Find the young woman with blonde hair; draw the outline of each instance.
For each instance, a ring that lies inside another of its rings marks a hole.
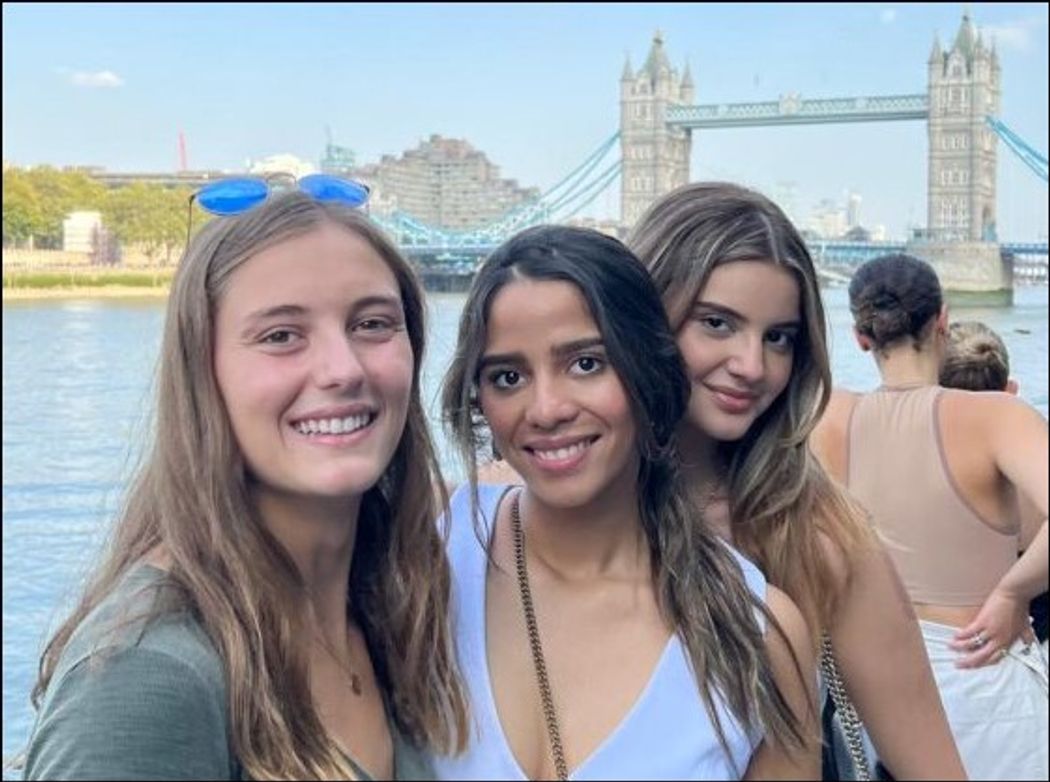
[[[27,752],[26,778],[414,778],[428,773],[419,749],[454,751],[462,744],[467,715],[446,622],[449,574],[443,543],[433,523],[440,507],[432,487],[441,484],[419,396],[424,334],[422,293],[406,261],[363,213],[348,208],[368,195],[358,184],[328,179],[319,190],[249,198],[229,182],[200,193],[221,214],[195,236],[174,278],[164,332],[152,442],[113,530],[111,544],[74,612],[45,647],[34,697],[39,713]]]
[[[884,764],[896,778],[963,778],[963,773],[923,649],[915,618],[891,563],[871,532],[862,509],[829,477],[809,451],[809,437],[828,400],[831,388],[825,317],[815,268],[804,241],[782,211],[766,197],[737,185],[716,182],[685,185],[656,201],[635,227],[627,243],[647,267],[661,295],[691,380],[690,407],[681,428],[683,470],[695,507],[705,510],[705,520],[757,564],[768,580],[789,594],[806,618],[815,650],[827,633],[846,688]]]

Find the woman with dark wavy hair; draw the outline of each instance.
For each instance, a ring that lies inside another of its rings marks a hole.
[[[422,292],[406,261],[363,213],[300,193],[285,193],[239,215],[215,218],[191,243],[173,281],[163,339],[152,444],[117,520],[108,551],[76,608],[46,646],[33,699],[40,711],[27,752],[26,778],[308,779],[416,778],[428,774],[420,749],[455,752],[465,738],[466,712],[446,619],[450,576],[442,542],[433,523],[441,507],[432,487],[441,485],[419,394],[424,331]]]
[[[439,777],[456,779],[666,779],[815,778],[819,771],[818,736],[813,699],[813,657],[804,620],[790,600],[701,523],[699,510],[689,505],[679,473],[676,430],[689,401],[689,382],[659,298],[643,266],[619,241],[594,231],[547,226],[526,230],[499,247],[477,273],[463,310],[455,359],[445,379],[443,410],[472,480],[452,498],[450,552],[458,649],[476,720],[470,743],[461,757],[435,759]],[[477,456],[491,445],[521,477],[524,486],[477,485]]]
[[[1027,619],[1030,599],[1047,588],[1048,429],[1039,412],[1014,396],[945,389],[938,385],[947,343],[947,312],[937,276],[929,265],[909,255],[888,255],[862,265],[851,280],[849,292],[856,339],[862,350],[873,354],[883,384],[866,395],[837,391],[817,433],[818,455],[869,511],[896,565],[915,610],[947,715],[967,772],[973,779],[1046,779],[1048,771],[1047,665]],[[1025,554],[1018,560],[1022,527],[1017,496],[1022,495],[1035,505],[1043,522]]]

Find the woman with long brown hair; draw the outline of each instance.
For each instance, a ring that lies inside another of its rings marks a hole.
[[[829,477],[809,451],[809,437],[832,391],[825,320],[815,267],[802,238],[783,212],[763,195],[734,184],[713,182],[688,184],[655,201],[634,229],[627,243],[647,266],[661,295],[689,373],[692,394],[681,431],[683,468],[694,506],[705,510],[705,520],[758,565],[767,579],[790,595],[806,618],[816,650],[828,636],[844,684],[884,764],[896,778],[962,778],[963,773],[923,649],[915,619],[893,567],[857,504]]]
[[[453,497],[449,516],[456,638],[475,718],[470,745],[460,757],[434,760],[441,779],[665,779],[816,778],[819,766],[813,659],[805,623],[795,605],[701,523],[687,501],[679,470],[675,433],[689,401],[689,383],[659,298],[643,266],[619,241],[594,231],[543,225],[520,233],[495,250],[475,277],[461,318],[456,356],[444,382],[443,410],[472,480]],[[524,486],[477,485],[477,458],[491,443],[520,475]]]
[[[424,330],[422,293],[406,262],[364,214],[349,207],[368,195],[359,185],[329,179],[321,189],[279,195],[247,205],[236,187],[206,193],[221,216],[200,230],[181,261],[168,302],[152,443],[114,527],[110,546],[79,603],[45,648],[33,700],[40,710],[27,753],[27,778],[408,778],[427,774],[419,749],[454,751],[462,744],[467,714],[446,623],[449,575],[443,544],[433,522],[441,506],[432,487],[441,485],[420,399]]]

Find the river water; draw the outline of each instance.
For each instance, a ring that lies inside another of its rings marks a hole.
[[[17,302],[3,304],[3,435],[2,439],[3,551],[3,754],[5,759],[24,746],[34,716],[28,700],[43,642],[69,608],[103,538],[147,431],[152,380],[163,320],[162,301],[96,300]],[[958,317],[984,320],[1001,334],[1011,353],[1013,375],[1020,381],[1021,395],[1047,416],[1048,398],[1048,288],[1018,288],[1012,309],[963,310]],[[824,291],[831,324],[834,377],[838,385],[861,391],[878,385],[873,362],[853,345],[845,289]],[[431,331],[423,385],[431,412],[436,409],[438,384],[452,354],[463,295],[439,294],[431,296]],[[439,431],[438,442],[450,479],[461,475]]]

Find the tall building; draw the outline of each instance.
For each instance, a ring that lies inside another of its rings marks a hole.
[[[994,46],[987,48],[966,13],[951,49],[944,52],[936,36],[928,63],[929,99],[929,119],[928,226],[934,238],[976,241],[994,241],[996,237],[996,178],[997,136],[985,123],[985,115],[998,116],[1000,107],[1000,66]]]
[[[435,134],[414,149],[406,151],[400,158],[385,154],[378,163],[358,167],[353,174],[372,188],[371,208],[380,214],[401,211],[424,223],[448,229],[472,229],[496,220],[515,207],[540,196],[538,188],[521,188],[516,180],[499,178],[499,167],[465,140],[445,138]]]
[[[688,64],[681,75],[671,65],[664,49],[662,36],[659,30],[654,36],[647,60],[638,72],[634,72],[628,59],[625,65],[620,84],[621,106],[620,128],[622,155],[621,196],[621,218],[626,227],[633,226],[656,197],[688,182],[691,141],[690,131],[668,127],[666,120],[667,107],[678,105],[691,105],[694,100],[694,86]]]
[[[862,198],[858,193],[849,193],[847,200],[847,213],[846,222],[849,229],[858,228],[861,224],[860,213]]]

